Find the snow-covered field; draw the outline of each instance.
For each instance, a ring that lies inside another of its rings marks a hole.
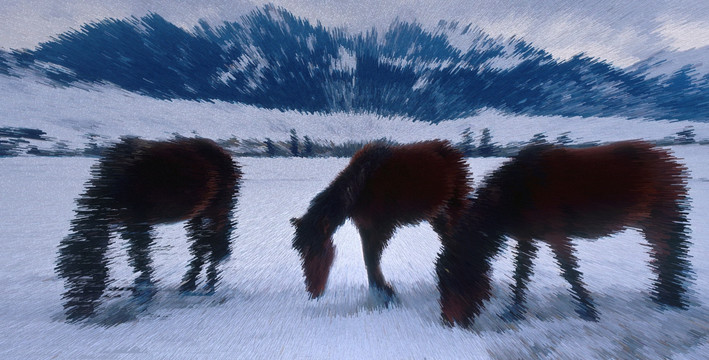
[[[82,325],[64,323],[60,296],[64,287],[53,271],[58,241],[67,234],[76,198],[81,192],[95,158],[0,157],[0,359],[100,359],[277,358],[412,359],[435,358],[574,358],[668,358],[705,359],[709,354],[709,241],[709,159],[706,146],[688,145],[671,148],[690,169],[692,261],[696,275],[689,311],[661,310],[648,299],[652,276],[642,236],[632,230],[591,242],[579,241],[577,247],[581,270],[602,317],[598,324],[578,319],[567,287],[546,247],[539,252],[528,294],[529,314],[525,320],[508,324],[497,317],[509,303],[512,268],[509,248],[494,263],[493,298],[470,331],[441,325],[433,264],[440,246],[435,234],[427,224],[399,229],[383,255],[383,272],[398,291],[401,303],[393,308],[381,308],[369,297],[358,232],[349,221],[335,235],[337,254],[326,294],[316,302],[307,298],[297,254],[291,247],[292,229],[287,219],[303,214],[311,198],[328,184],[349,160],[334,158],[241,158],[245,176],[236,216],[239,224],[234,234],[232,258],[223,265],[223,280],[214,296],[180,296],[176,290],[190,256],[181,223],[159,227],[153,255],[160,291],[148,308],[130,321],[118,322],[110,315],[131,310],[130,298],[121,292],[110,292],[96,319]],[[609,141],[633,138],[662,139],[693,124],[698,140],[709,139],[709,124],[618,119],[507,116],[489,110],[475,117],[433,125],[401,119],[382,119],[372,115],[313,115],[257,109],[234,104],[156,101],[109,87],[83,89],[50,87],[32,80],[0,77],[0,126],[39,128],[55,139],[83,148],[90,132],[110,141],[128,133],[149,138],[170,138],[174,133],[222,139],[233,137],[287,139],[289,129],[295,128],[299,135],[336,142],[385,138],[405,142],[442,137],[459,142],[461,133],[467,126],[477,133],[487,126],[498,143],[529,140],[534,133],[545,132],[550,140],[567,130],[574,141]],[[122,241],[117,238],[110,251],[115,286],[129,285],[132,279]],[[469,159],[477,183],[505,159]]]
[[[479,137],[483,129],[489,128],[493,141],[501,145],[529,141],[536,133],[543,133],[551,140],[566,132],[573,142],[613,141],[639,138],[655,140],[671,137],[689,126],[693,127],[697,141],[709,139],[709,123],[682,121],[647,121],[640,119],[547,116],[539,117],[503,114],[493,110],[485,110],[476,116],[433,124],[398,117],[384,118],[374,114],[360,114],[340,113],[326,115],[264,109],[218,101],[213,103],[180,100],[166,101],[141,96],[110,86],[87,85],[82,88],[55,88],[29,74],[24,79],[0,76],[0,126],[34,128],[42,130],[54,141],[48,142],[33,142],[39,149],[50,148],[57,142],[62,142],[72,149],[84,149],[91,133],[100,142],[111,142],[123,135],[134,135],[152,139],[170,138],[177,134],[184,136],[200,136],[213,139],[257,139],[288,140],[290,129],[295,129],[300,137],[308,135],[312,140],[338,143],[386,138],[403,143],[438,138],[459,142],[463,131],[469,127],[475,137]]]
[[[349,160],[345,159],[241,159],[245,174],[231,259],[225,264],[222,283],[214,296],[179,296],[176,289],[189,258],[186,240],[180,224],[160,227],[154,253],[160,291],[147,310],[126,323],[112,323],[108,314],[130,307],[127,296],[106,299],[97,320],[83,325],[63,323],[60,296],[64,285],[53,272],[57,244],[67,232],[76,196],[80,193],[94,159],[26,157],[0,158],[0,289],[0,359],[67,359],[90,358],[117,359],[231,358],[499,358],[705,358],[709,351],[709,313],[706,302],[709,291],[709,228],[705,220],[709,214],[709,157],[701,146],[683,146],[672,149],[693,171],[689,183],[693,206],[690,215],[693,243],[690,249],[697,278],[692,288],[692,305],[688,311],[661,310],[648,299],[651,274],[641,236],[634,230],[592,242],[578,241],[579,263],[602,316],[598,324],[577,318],[567,288],[546,248],[541,250],[529,290],[529,316],[523,321],[508,324],[497,317],[509,302],[512,265],[508,248],[494,264],[494,297],[471,330],[444,327],[439,321],[434,263],[439,244],[428,224],[399,229],[383,257],[383,271],[400,294],[401,304],[393,308],[381,308],[369,297],[358,234],[349,221],[336,234],[337,256],[326,293],[318,302],[307,299],[297,254],[290,246],[292,230],[287,219],[303,214],[311,198],[324,187]],[[131,280],[122,241],[117,239],[110,251],[117,285],[128,285]],[[469,163],[477,181],[505,159],[471,159]]]

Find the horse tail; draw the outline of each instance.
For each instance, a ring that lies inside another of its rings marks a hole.
[[[225,150],[210,141],[210,145],[207,154],[209,159],[214,159],[215,165],[217,169],[217,191],[212,201],[211,208],[219,214],[212,220],[217,222],[215,228],[217,232],[214,238],[219,240],[218,243],[212,243],[214,261],[219,261],[228,256],[231,252],[231,246],[230,242],[232,231],[236,226],[236,219],[233,215],[237,204],[237,200],[240,189],[240,182],[243,174],[241,168]]]
[[[652,255],[655,259],[657,267],[658,279],[656,285],[652,291],[653,298],[660,303],[683,309],[686,309],[688,305],[685,295],[687,290],[686,287],[692,279],[692,272],[689,253],[688,252],[690,243],[688,234],[689,230],[686,214],[681,209],[680,205],[674,215],[674,218],[669,218],[667,225],[668,234],[666,240],[666,248],[670,251],[665,259],[661,254],[653,253]]]
[[[106,198],[92,180],[88,189],[77,201],[77,208],[75,212],[75,218],[71,221],[70,234],[61,240],[58,250],[58,257],[55,270],[60,277],[64,278],[66,291],[63,295],[65,312],[69,321],[79,321],[92,315],[97,304],[107,285],[108,277],[108,261],[105,256],[109,243],[109,226],[112,216],[105,205]]]
[[[656,149],[656,153],[660,158],[654,170],[661,179],[658,199],[651,210],[650,218],[643,228],[646,238],[652,246],[651,257],[651,266],[657,275],[657,279],[652,290],[652,296],[655,301],[662,304],[684,309],[689,305],[685,296],[687,286],[692,279],[693,275],[688,251],[691,244],[689,240],[689,223],[687,217],[691,205],[686,186],[686,182],[688,175],[688,169],[679,163],[667,151]]]

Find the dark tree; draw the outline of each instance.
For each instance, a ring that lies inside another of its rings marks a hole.
[[[472,133],[469,126],[462,133],[462,140],[458,147],[461,152],[467,157],[472,156],[474,149]]]
[[[695,135],[694,128],[691,126],[687,126],[681,131],[677,132],[677,136],[676,141],[679,144],[690,144],[695,142]]]
[[[276,150],[274,142],[269,138],[266,138],[265,142],[267,149],[267,153],[269,157],[274,157],[276,153]]]
[[[565,145],[563,146],[570,144],[572,141],[570,137],[569,138],[569,133],[568,131],[560,134],[556,139],[556,143],[560,145]]]
[[[489,128],[484,128],[481,135],[480,144],[478,147],[478,152],[480,156],[487,157],[492,156],[494,152],[494,144],[492,141],[492,137]]]
[[[290,133],[290,150],[292,155],[296,157],[299,156],[299,141],[296,130],[291,128]]]
[[[309,157],[313,155],[313,143],[309,136],[305,135],[307,136],[304,136],[304,154],[302,154],[306,157]]]
[[[542,133],[537,133],[535,134],[534,134],[530,142],[533,144],[540,144],[547,143],[547,139],[546,134]]]

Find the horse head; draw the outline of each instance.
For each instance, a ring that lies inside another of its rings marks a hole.
[[[321,296],[325,289],[330,269],[335,257],[335,247],[332,241],[332,236],[333,230],[330,222],[327,216],[315,221],[304,221],[303,218],[291,218],[291,223],[295,228],[295,236],[293,242],[293,246],[299,253],[301,257],[301,262],[305,277],[306,288],[312,298],[317,298]]]
[[[456,229],[448,244],[439,255],[436,264],[436,271],[440,296],[441,314],[443,322],[449,325],[457,324],[463,327],[468,327],[472,325],[475,317],[482,311],[484,302],[491,298],[491,260],[498,252],[503,243],[503,238],[494,230],[488,227],[492,221],[482,220],[478,214],[487,208],[477,203],[472,203],[465,218]]]

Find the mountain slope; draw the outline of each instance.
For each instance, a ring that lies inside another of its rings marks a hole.
[[[273,109],[313,112],[372,112],[388,116],[405,116],[433,122],[473,115],[487,107],[511,113],[533,115],[646,117],[660,119],[706,120],[709,116],[709,81],[688,76],[650,77],[637,69],[624,70],[581,54],[562,61],[518,38],[492,38],[478,28],[443,22],[436,29],[425,29],[417,23],[394,22],[383,35],[373,31],[353,35],[296,17],[285,9],[266,6],[245,16],[240,21],[212,25],[202,22],[191,31],[177,27],[155,13],[139,18],[103,20],[60,35],[34,49],[14,52],[15,62],[21,66],[37,68],[54,80],[66,84],[78,82],[110,82],[124,89],[162,99],[217,100],[242,103]]]

